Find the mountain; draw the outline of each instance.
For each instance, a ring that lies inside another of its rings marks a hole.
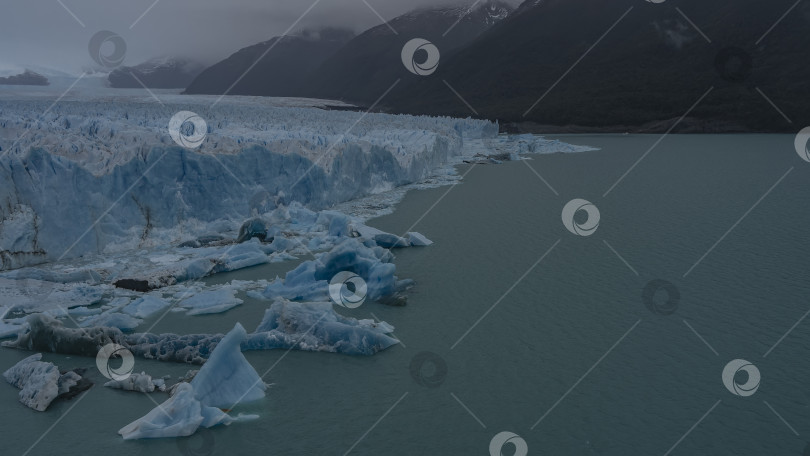
[[[141,82],[148,88],[163,89],[186,88],[203,69],[201,64],[183,59],[162,57],[157,59],[153,59],[133,67],[126,66],[115,69],[108,75],[108,82],[112,88],[142,88]]]
[[[386,109],[397,112],[460,116],[472,115],[470,109],[445,85],[445,80],[483,117],[517,123],[519,128],[536,128],[540,125],[579,125],[594,129],[649,125],[650,130],[666,130],[711,88],[715,87],[689,115],[682,125],[692,131],[793,131],[810,123],[810,94],[808,58],[810,54],[810,3],[795,5],[793,0],[719,0],[708,2],[702,0],[656,3],[631,0],[528,0],[511,15],[464,48],[443,57],[437,71],[429,77],[409,78],[382,101]],[[794,123],[790,124],[772,105],[772,101]],[[389,83],[389,77],[378,81],[377,88]],[[797,6],[767,33],[792,6]],[[600,39],[615,23],[615,28]]]
[[[419,9],[398,17],[385,24],[377,26],[359,35],[323,63],[306,83],[311,97],[337,99],[360,104],[371,104],[381,96],[399,79],[417,81],[420,77],[407,72],[403,67],[401,53],[406,43],[415,38],[427,39],[440,51],[441,59],[474,40],[491,27],[507,18],[514,9],[511,5],[498,1],[485,1],[473,6],[462,6]]]
[[[275,38],[240,50],[226,59],[206,69],[189,85],[184,93],[189,94],[210,94],[219,95],[225,93],[233,95],[286,96],[307,96],[306,78],[325,60],[354,37],[354,32],[338,29],[326,29],[318,31],[305,31],[300,34]],[[258,63],[252,69],[248,70],[258,59]],[[229,92],[229,88],[236,84]]]
[[[45,86],[50,85],[48,78],[38,73],[26,69],[24,72],[6,77],[0,77],[0,85],[22,85]]]

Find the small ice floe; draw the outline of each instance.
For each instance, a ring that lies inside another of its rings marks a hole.
[[[181,302],[176,306],[188,309],[187,315],[200,315],[221,313],[242,304],[243,300],[235,297],[237,290],[232,287],[226,286],[218,289],[200,292]]]
[[[119,389],[127,391],[134,391],[148,393],[156,391],[166,392],[167,387],[164,379],[154,379],[148,374],[141,372],[140,374],[136,373],[130,374],[127,378],[120,380],[111,380],[104,384],[105,387],[109,387],[115,389]]]
[[[143,417],[117,431],[125,440],[151,438],[179,437],[192,435],[200,427],[208,428],[221,424],[229,425],[231,422],[259,418],[254,415],[241,415],[233,418],[220,408],[229,410],[241,403],[253,401],[263,398],[267,387],[258,374],[241,353],[241,344],[248,337],[243,327],[237,323],[233,330],[226,335],[219,343],[206,364],[199,371],[191,382],[178,384],[170,398]]]
[[[69,398],[92,387],[92,383],[81,376],[82,370],[60,372],[57,366],[52,363],[41,361],[42,353],[37,353],[22,360],[3,373],[3,377],[11,385],[20,389],[19,399],[24,405],[37,411],[45,411],[56,398]]]
[[[159,297],[151,295],[145,295],[135,300],[124,307],[122,312],[137,318],[147,318],[169,306],[168,302]]]

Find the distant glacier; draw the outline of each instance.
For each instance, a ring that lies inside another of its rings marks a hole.
[[[231,97],[212,108],[213,96],[165,96],[166,105],[144,96],[97,97],[88,101],[67,99],[50,107],[51,99],[0,99],[0,269],[11,269],[60,259],[153,246],[182,239],[191,229],[211,230],[211,223],[219,221],[227,230],[249,217],[297,201],[313,209],[328,208],[336,204],[382,192],[429,177],[442,166],[465,154],[465,140],[496,137],[498,125],[483,120],[421,117],[315,109],[249,97]],[[196,111],[207,123],[207,136],[199,149],[188,150],[176,145],[168,133],[168,120],[179,110]]]

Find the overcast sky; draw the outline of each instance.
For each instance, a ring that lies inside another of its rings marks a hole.
[[[163,55],[189,57],[209,64],[226,57],[240,48],[280,35],[295,23],[294,30],[335,26],[351,28],[358,32],[382,23],[377,14],[388,20],[417,7],[445,4],[472,4],[475,0],[367,0],[376,13],[361,0],[321,0],[305,15],[315,0],[156,0],[42,0],[15,0],[3,2],[0,22],[0,71],[27,66],[53,68],[74,72],[79,72],[96,66],[87,51],[90,38],[99,30],[109,30],[123,37],[127,45],[125,65],[134,65],[151,58]],[[508,0],[516,5],[520,0]]]

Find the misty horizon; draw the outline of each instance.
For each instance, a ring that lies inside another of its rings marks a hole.
[[[284,0],[268,5],[256,0],[238,0],[226,6],[214,0],[164,2],[150,0],[114,5],[98,0],[78,3],[64,0],[45,5],[22,3],[5,5],[5,17],[14,20],[3,23],[0,29],[0,41],[14,44],[0,49],[0,73],[7,75],[27,69],[48,69],[74,74],[93,71],[98,68],[87,52],[87,44],[92,36],[100,30],[109,30],[122,36],[127,44],[127,54],[123,65],[132,66],[157,58],[166,57],[184,58],[206,65],[216,63],[241,49],[285,34],[292,35],[308,30],[328,28],[348,29],[357,34],[382,24],[412,10],[428,7],[475,5],[475,0],[376,0],[365,2],[358,0],[343,0],[303,2]],[[501,0],[516,7],[521,0]]]

